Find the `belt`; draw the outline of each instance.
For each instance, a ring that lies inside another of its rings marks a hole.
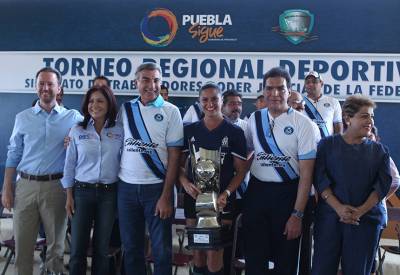
[[[23,172],[20,172],[20,177],[24,179],[30,180],[41,181],[48,181],[60,179],[63,177],[63,173],[52,174],[46,175],[33,175],[27,174]]]
[[[75,179],[75,188],[86,189],[103,190],[107,191],[111,191],[116,190],[116,182],[114,183],[109,184],[99,183],[92,183],[76,181]]]

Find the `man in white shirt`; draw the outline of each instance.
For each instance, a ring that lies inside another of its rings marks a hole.
[[[329,136],[335,133],[342,133],[343,131],[342,114],[341,107],[338,100],[332,97],[323,95],[322,92],[323,82],[321,76],[318,72],[312,71],[307,74],[305,81],[305,89],[307,93],[307,97],[304,97],[305,103],[305,111],[309,118],[315,122],[318,126],[320,130],[322,138]]]
[[[246,274],[256,275],[266,274],[267,260],[272,260],[274,264],[274,274],[291,275],[296,273],[297,268],[299,243],[302,227],[302,220],[310,191],[317,145],[316,138],[312,123],[307,117],[289,107],[287,101],[290,94],[291,79],[289,73],[281,68],[273,68],[265,74],[263,80],[264,94],[268,107],[257,111],[249,119],[246,134],[246,139],[249,151],[254,151],[250,170],[251,176],[244,200],[243,219],[244,242],[246,266]]]
[[[124,128],[124,143],[121,160],[121,168],[119,174],[120,181],[118,185],[118,207],[120,223],[121,238],[124,249],[125,274],[145,275],[144,241],[145,231],[145,223],[147,224],[152,245],[152,254],[154,261],[154,274],[163,275],[172,274],[172,247],[171,216],[173,212],[173,186],[176,181],[180,152],[180,148],[183,144],[183,126],[178,107],[166,101],[160,96],[161,82],[161,69],[156,63],[143,63],[137,68],[135,81],[139,91],[140,97],[126,103],[121,107],[119,118]]]

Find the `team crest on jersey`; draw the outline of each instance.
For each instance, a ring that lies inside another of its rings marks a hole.
[[[226,135],[222,140],[221,146],[224,147],[228,147],[229,146],[228,142],[228,138]]]
[[[288,126],[284,128],[284,132],[286,135],[290,135],[293,134],[294,130],[293,127],[289,126]]]
[[[159,121],[159,122],[163,120],[163,118],[164,118],[162,114],[157,113],[157,114],[154,115],[154,119],[157,121]]]
[[[325,107],[327,108],[330,107],[330,103],[325,103],[324,106]]]

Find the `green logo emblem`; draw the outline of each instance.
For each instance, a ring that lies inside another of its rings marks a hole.
[[[296,45],[306,40],[313,40],[317,37],[310,37],[310,35],[314,25],[314,15],[310,13],[310,12],[306,10],[296,9],[290,9],[292,10],[287,10],[282,13],[279,17],[279,32],[283,35],[292,43]]]

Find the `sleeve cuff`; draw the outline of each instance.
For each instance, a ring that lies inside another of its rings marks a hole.
[[[316,151],[314,150],[310,151],[309,153],[303,154],[298,156],[299,160],[306,160],[315,159],[316,157]]]

